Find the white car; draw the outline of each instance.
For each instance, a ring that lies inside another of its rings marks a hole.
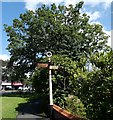
[[[22,90],[25,91],[29,89],[28,87],[19,87],[18,90]]]
[[[12,88],[12,86],[6,86],[6,89],[11,90]]]

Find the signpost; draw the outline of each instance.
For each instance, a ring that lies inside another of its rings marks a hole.
[[[52,116],[53,104],[53,100],[52,87],[52,74],[51,70],[57,70],[58,68],[58,66],[51,65],[51,59],[50,59],[52,55],[52,53],[51,52],[47,52],[46,54],[48,58],[48,63],[39,63],[36,65],[40,68],[48,68],[49,70],[49,92],[50,106],[50,117],[52,120]]]

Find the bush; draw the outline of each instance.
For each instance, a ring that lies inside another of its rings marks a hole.
[[[86,112],[85,111],[86,109],[80,99],[76,96],[70,95],[70,96],[66,98],[66,104],[67,104],[65,108],[66,110],[70,112],[74,115],[77,115],[81,117],[86,118]]]

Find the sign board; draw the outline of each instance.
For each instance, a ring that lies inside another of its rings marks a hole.
[[[58,66],[54,66],[50,65],[49,69],[58,69]]]
[[[46,63],[39,63],[36,65],[40,68],[47,68],[48,66],[48,64]]]

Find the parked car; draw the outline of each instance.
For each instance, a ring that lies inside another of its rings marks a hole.
[[[19,87],[18,90],[28,90],[28,88],[26,87]]]
[[[19,87],[18,90],[20,90],[23,91],[21,90],[26,91],[32,91],[32,87],[28,87],[30,86],[26,87]]]
[[[12,90],[12,86],[7,86],[6,85],[5,90]]]

